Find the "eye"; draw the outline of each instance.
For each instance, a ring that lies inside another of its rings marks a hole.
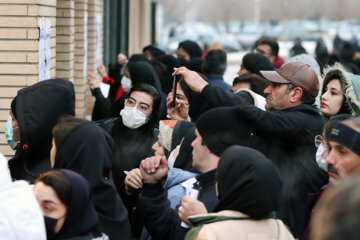
[[[53,210],[52,207],[47,204],[46,203],[43,207],[44,212],[51,212]]]
[[[140,109],[145,111],[148,110],[149,107],[145,105],[142,105],[141,103],[140,108]]]
[[[132,106],[135,105],[135,101],[133,99],[129,98],[127,100],[127,104]]]

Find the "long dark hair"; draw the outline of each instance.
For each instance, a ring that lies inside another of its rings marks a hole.
[[[344,77],[341,73],[340,71],[336,70],[337,71],[332,71],[328,74],[326,75],[324,79],[322,88],[321,92],[321,96],[323,95],[328,84],[331,80],[338,79],[340,83],[342,90],[342,94],[343,92],[344,99],[340,108],[337,114],[335,115],[342,114],[351,114],[352,112],[348,104],[347,103],[347,97],[345,93],[345,89],[346,87],[344,81]]]

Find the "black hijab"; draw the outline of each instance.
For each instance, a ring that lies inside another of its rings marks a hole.
[[[56,152],[54,168],[63,168],[72,170],[83,176],[91,185],[94,198],[94,204],[99,217],[100,230],[108,235],[112,239],[117,239],[119,235],[124,239],[130,239],[130,228],[127,217],[127,211],[118,195],[112,182],[107,179],[111,165],[111,160],[113,141],[111,137],[102,129],[92,122],[86,122],[76,127],[68,133],[59,145]]]
[[[191,40],[186,40],[179,43],[179,47],[183,48],[190,56],[190,60],[191,59],[198,57],[201,57],[202,55],[202,51],[199,45],[195,42]]]
[[[135,61],[137,62],[131,61],[133,62],[128,62],[127,67],[130,74],[130,78],[133,86],[137,84],[142,82],[147,83],[153,86],[159,91],[161,91],[161,84],[156,72],[152,65],[150,63],[141,61]]]
[[[172,55],[164,55],[159,57],[155,60],[162,62],[166,67],[166,71],[163,73],[163,77],[161,79],[162,90],[163,90],[165,94],[167,94],[172,91],[173,78],[172,73],[174,72],[174,68],[177,68],[181,66],[178,60]]]
[[[238,146],[230,146],[221,156],[216,175],[218,187],[218,193],[219,203],[214,211],[229,210],[239,211],[255,219],[261,219],[269,217],[270,213],[278,208],[281,195],[282,182],[277,167],[267,158],[261,153],[251,148]]]
[[[94,206],[93,198],[92,197],[92,193],[89,182],[76,172],[70,170],[64,169],[60,169],[67,177],[70,183],[71,187],[71,197],[70,206],[67,207],[67,211],[65,220],[60,232],[56,234],[59,239],[74,237],[96,232],[98,227],[98,216]]]
[[[187,131],[187,134],[185,135],[180,147],[178,156],[177,157],[174,163],[174,167],[193,172],[198,172],[192,166],[192,154],[193,148],[191,145],[193,141],[194,141],[196,137],[195,132],[195,126]]]

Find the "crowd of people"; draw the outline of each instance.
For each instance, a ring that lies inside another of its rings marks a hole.
[[[194,41],[187,40],[180,43],[175,56],[151,45],[144,47],[142,52],[128,57],[120,53],[115,64],[98,66],[98,73],[88,72],[88,83],[95,100],[91,121],[75,117],[75,93],[73,83],[63,79],[50,79],[20,90],[11,103],[11,108],[5,131],[9,146],[16,150],[14,157],[8,161],[0,155],[0,235],[10,239],[161,239],[312,239],[319,240],[342,239],[359,239],[360,233],[357,228],[360,218],[356,211],[360,206],[359,190],[360,170],[360,77],[356,46],[344,41],[334,46],[334,53],[326,55],[319,41],[315,57],[307,54],[300,41],[291,49],[291,59],[280,58],[278,41],[270,37],[262,37],[254,43],[253,50],[245,55],[231,86],[222,79],[227,66],[227,53],[219,44],[205,51]],[[100,89],[100,82],[110,85],[109,95],[105,98]]]

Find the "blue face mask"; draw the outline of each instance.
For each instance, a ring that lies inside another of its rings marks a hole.
[[[10,116],[7,121],[5,129],[5,135],[9,146],[13,149],[15,149],[18,143],[16,143],[13,139],[13,134],[12,121],[12,117]]]

